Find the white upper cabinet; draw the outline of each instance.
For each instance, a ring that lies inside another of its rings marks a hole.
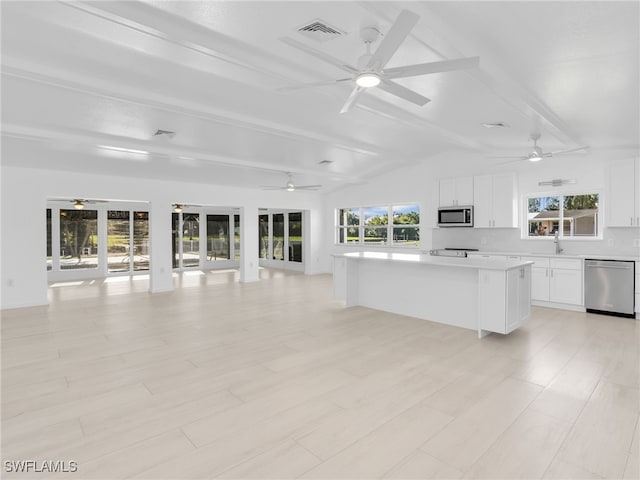
[[[474,185],[473,189],[474,195],[474,227],[481,228],[514,228],[518,226],[517,217],[517,205],[516,182],[515,174],[511,173],[509,174],[487,175],[474,177]]]
[[[607,204],[608,205],[606,222],[608,227],[640,227],[640,164],[638,159],[630,159],[610,164],[609,171],[609,184]]]
[[[473,205],[474,197],[474,181],[473,177],[460,177],[454,178],[441,179],[439,183],[439,206],[443,207],[450,206],[464,206]]]

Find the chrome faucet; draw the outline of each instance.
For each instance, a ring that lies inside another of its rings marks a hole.
[[[560,247],[559,236],[559,230],[556,230],[555,232],[554,239],[555,249],[555,253],[556,255],[561,253],[564,250]]]

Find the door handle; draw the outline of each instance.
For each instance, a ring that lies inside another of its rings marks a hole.
[[[591,264],[587,264],[588,269],[589,268],[594,268],[613,269],[620,269],[627,270],[631,268],[630,266],[623,266],[603,265]]]

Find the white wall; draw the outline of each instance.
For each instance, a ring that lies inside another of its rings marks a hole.
[[[442,178],[478,175],[513,171],[517,174],[520,211],[523,207],[522,197],[527,194],[557,193],[558,188],[539,186],[537,182],[561,178],[577,180],[575,184],[562,187],[563,191],[580,193],[601,192],[600,210],[604,216],[606,212],[608,158],[601,158],[591,155],[568,155],[547,159],[539,163],[521,162],[486,169],[486,162],[464,153],[448,153],[426,160],[421,165],[402,168],[377,178],[366,184],[350,187],[331,194],[327,199],[325,208],[327,241],[334,253],[363,249],[363,246],[335,246],[334,217],[337,208],[410,202],[419,201],[421,209],[421,247],[415,251],[434,248],[455,247],[476,248],[487,251],[539,252],[552,253],[554,249],[551,239],[521,239],[521,229],[434,228],[438,199],[438,180]],[[603,239],[564,240],[562,244],[565,254],[640,255],[640,249],[633,247],[633,240],[640,237],[640,229],[622,228],[603,228]],[[389,251],[389,247],[382,249]]]
[[[312,274],[327,271],[327,259],[326,243],[312,240],[316,238],[324,238],[324,216],[322,199],[317,193],[305,192],[264,191],[215,185],[197,184],[100,175],[93,175],[36,169],[3,166],[1,170],[1,240],[0,309],[47,304],[46,240],[45,231],[47,198],[90,198],[129,201],[144,201],[150,203],[150,244],[152,267],[152,288],[156,291],[171,289],[171,254],[170,223],[171,205],[176,202],[227,207],[256,207],[308,210],[311,223],[308,262],[305,266],[305,273]],[[257,254],[257,232],[255,249]]]

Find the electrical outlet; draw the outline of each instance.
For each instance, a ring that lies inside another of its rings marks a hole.
[[[637,247],[640,248],[640,238],[638,238],[633,240],[633,247]]]

